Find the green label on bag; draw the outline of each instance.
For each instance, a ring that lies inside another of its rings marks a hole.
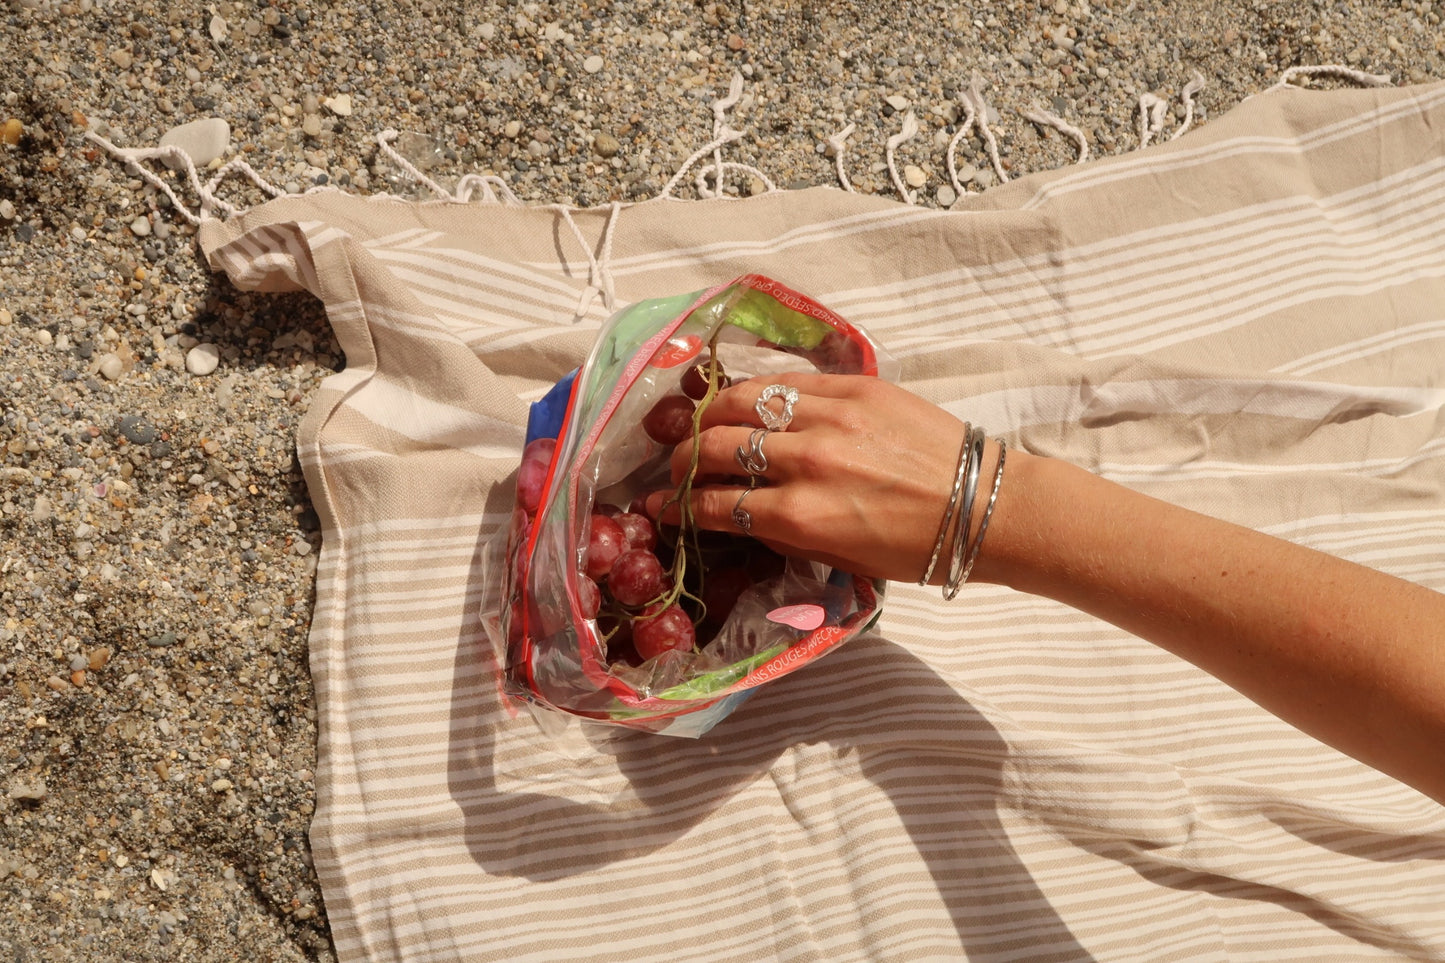
[[[782,652],[788,646],[778,645],[720,669],[705,673],[658,693],[658,698],[670,700],[691,700],[706,697],[726,688],[741,679],[758,666],[763,664]]]
[[[769,295],[748,289],[729,305],[726,321],[759,337],[782,347],[815,348],[831,329],[824,322],[788,308]]]

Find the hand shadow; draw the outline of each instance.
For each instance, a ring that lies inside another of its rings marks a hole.
[[[701,740],[680,739],[617,728],[573,724],[559,737],[545,735],[526,714],[499,724],[494,705],[477,693],[496,691],[492,655],[465,643],[459,647],[450,719],[449,788],[461,808],[467,847],[483,872],[541,882],[560,880],[662,849],[690,832],[740,792],[764,796],[763,809],[781,819],[817,820],[823,831],[847,835],[852,812],[801,813],[787,786],[830,777],[819,769],[855,771],[886,793],[929,873],[969,959],[1089,959],[1012,849],[994,808],[1008,747],[988,721],[919,659],[894,642],[867,635],[793,674],[764,687]],[[772,767],[789,748],[824,744],[830,752],[799,751],[777,772]],[[522,727],[498,741],[499,728]],[[867,846],[862,838],[843,845]]]

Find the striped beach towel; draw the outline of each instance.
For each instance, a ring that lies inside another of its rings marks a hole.
[[[1049,601],[971,584],[951,603],[913,584],[892,586],[878,630],[769,685],[700,741],[576,726],[551,734],[503,699],[481,622],[483,545],[507,519],[529,402],[582,361],[610,308],[762,272],[863,326],[900,361],[905,386],[1030,451],[1069,460],[1155,496],[1445,589],[1445,84],[1402,89],[1265,92],[1186,137],[1133,154],[1019,179],[940,211],[824,188],[701,201],[659,200],[592,209],[367,199],[334,192],[284,198],[201,228],[209,262],[243,289],[306,289],[323,301],[348,365],[320,388],[300,431],[299,450],[324,533],[310,646],[320,722],[318,804],[311,836],[336,947],[343,960],[1228,960],[1445,959],[1445,809],[1300,733],[1193,667],[1122,631]]]

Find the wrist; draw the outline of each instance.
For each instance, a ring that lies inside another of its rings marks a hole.
[[[1059,508],[1059,496],[1049,494],[1061,490],[1056,477],[1060,463],[1011,447],[1007,452],[1004,471],[993,512],[971,580],[1002,585],[1027,592],[1034,586],[1043,567],[1050,528],[1050,511]],[[999,445],[991,440],[985,454],[984,468],[990,479],[997,465]],[[974,512],[972,523],[976,531],[985,508],[981,499]]]

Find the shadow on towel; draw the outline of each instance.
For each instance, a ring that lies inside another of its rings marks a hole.
[[[524,714],[502,722],[494,706],[477,706],[477,692],[493,684],[491,655],[460,645],[452,703],[449,786],[462,811],[467,848],[484,873],[545,882],[595,875],[602,890],[608,867],[672,846],[684,853],[701,838],[715,867],[719,852],[756,866],[761,893],[820,858],[854,895],[858,916],[869,916],[869,889],[882,877],[907,875],[910,864],[927,868],[934,894],[922,887],[916,906],[935,899],[945,908],[970,959],[998,958],[1044,946],[1059,952],[1046,958],[1089,959],[1012,848],[994,809],[1008,748],[995,728],[927,665],[898,644],[870,635],[851,642],[813,665],[765,687],[701,740],[684,740],[619,729],[572,725],[559,739],[547,736]],[[917,859],[877,834],[901,823]],[[855,801],[860,775],[883,793]],[[746,839],[734,836],[738,812],[748,813]],[[662,884],[671,887],[703,886],[685,877]],[[820,796],[837,800],[825,812],[816,811]],[[833,793],[818,791],[819,780],[832,782]]]

